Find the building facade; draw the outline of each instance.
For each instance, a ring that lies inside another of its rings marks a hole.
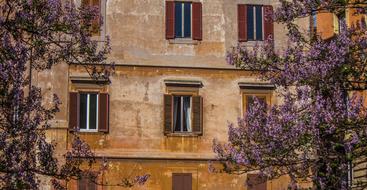
[[[273,87],[265,82],[257,80],[257,76],[250,71],[239,70],[226,63],[225,53],[240,42],[249,47],[262,43],[269,36],[273,37],[276,49],[281,50],[287,43],[285,28],[264,18],[265,13],[274,10],[278,5],[276,0],[186,0],[176,1],[154,0],[75,0],[77,7],[86,4],[99,6],[104,21],[94,23],[102,29],[95,32],[94,38],[103,42],[109,35],[112,51],[108,59],[116,65],[115,71],[111,77],[111,83],[95,83],[89,76],[84,67],[76,65],[56,65],[50,73],[36,73],[33,77],[48,94],[56,93],[63,103],[48,136],[57,142],[60,155],[69,148],[72,133],[77,133],[88,143],[99,158],[108,160],[108,169],[98,180],[106,184],[118,184],[122,178],[145,174],[151,174],[148,182],[143,186],[134,187],[134,189],[175,190],[219,190],[223,189],[274,190],[287,189],[288,181],[286,177],[260,184],[251,185],[252,178],[256,178],[256,173],[245,175],[232,175],[220,173],[209,173],[208,162],[216,158],[212,150],[212,142],[214,138],[223,141],[227,140],[228,123],[237,121],[250,105],[252,96],[257,96],[270,104],[278,102]],[[123,188],[114,186],[96,187],[82,180],[68,183],[68,189],[87,189],[110,190]],[[307,29],[308,19],[298,21]]]

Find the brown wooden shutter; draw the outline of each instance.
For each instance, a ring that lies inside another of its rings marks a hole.
[[[166,39],[174,39],[175,35],[175,6],[174,1],[166,1]]]
[[[248,190],[266,190],[267,188],[267,184],[266,179],[265,179],[258,174],[247,174],[247,182]]]
[[[173,100],[173,96],[168,94],[165,94],[164,97],[164,134],[168,134],[172,133],[172,127],[173,109],[172,104]]]
[[[194,96],[192,97],[193,103],[193,133],[196,133],[202,135],[203,131],[203,98],[200,96]]]
[[[172,176],[172,190],[192,190],[192,174],[190,173],[173,173]]]
[[[239,42],[243,42],[247,41],[247,5],[243,4],[239,4],[238,7],[238,38]]]
[[[202,4],[199,2],[193,2],[192,5],[192,22],[193,32],[192,36],[193,40],[202,40]]]
[[[79,122],[78,124],[79,112],[79,100],[78,102],[79,96],[77,92],[70,92],[69,95],[70,104],[69,105],[69,131],[74,131],[78,128]]]
[[[274,41],[274,24],[272,16],[273,16],[273,7],[270,5],[264,5],[264,36],[264,40],[266,40],[270,38],[271,37]]]
[[[82,178],[78,180],[78,190],[87,190],[87,182],[88,182],[86,178],[84,177],[82,177]]]
[[[321,36],[324,39],[330,38],[330,37],[334,36],[334,17],[333,13],[327,12],[319,12],[321,13],[317,13],[316,22],[317,30],[317,34]]]
[[[109,94],[105,93],[100,93],[99,96],[98,119],[98,131],[103,132],[109,132]]]

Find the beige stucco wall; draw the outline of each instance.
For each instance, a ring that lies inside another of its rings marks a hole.
[[[138,164],[141,172],[152,173],[152,179],[141,189],[170,189],[170,176],[173,170],[189,171],[193,170],[197,171],[196,186],[192,189],[243,189],[245,177],[220,174],[209,174],[207,167],[207,160],[215,158],[211,148],[214,137],[226,142],[228,122],[235,122],[242,114],[242,94],[237,82],[254,82],[256,77],[249,72],[238,70],[227,64],[225,60],[226,51],[237,44],[237,4],[272,4],[276,7],[278,1],[262,0],[200,0],[203,4],[203,40],[194,44],[181,44],[173,43],[165,39],[165,0],[106,0],[106,9],[105,32],[110,36],[112,51],[108,59],[116,63],[116,71],[112,76],[110,85],[103,87],[103,91],[107,91],[110,95],[110,130],[108,134],[98,133],[81,133],[82,138],[88,142],[97,155],[109,158],[111,167],[105,180],[115,181],[130,171],[125,168],[131,168]],[[195,137],[166,137],[163,133],[163,95],[167,89],[163,80],[193,80],[203,82],[203,87],[199,89],[199,93],[204,99],[204,131],[203,136]],[[67,131],[68,123],[68,92],[76,90],[75,84],[71,83],[70,77],[88,76],[82,67],[63,65],[56,65],[51,72],[34,74],[33,78],[44,89],[47,103],[51,100],[51,94],[56,93],[62,101],[61,109],[53,123],[53,128],[48,134],[50,139],[58,143],[58,151],[60,155],[67,149],[70,135]],[[287,43],[286,33],[283,25],[275,24],[275,48],[280,51]],[[268,185],[269,189],[286,189],[286,178],[271,183],[278,185]],[[245,42],[245,46],[254,46],[255,42]],[[306,29],[307,20],[300,21]],[[71,184],[70,189],[76,188]],[[275,93],[272,99],[276,100]]]

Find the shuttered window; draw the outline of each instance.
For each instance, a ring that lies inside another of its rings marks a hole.
[[[247,174],[247,189],[250,190],[266,190],[267,188],[266,179],[260,175],[258,174]]]
[[[247,41],[261,41],[269,38],[273,38],[273,22],[271,16],[273,12],[272,6],[268,5],[238,5],[238,38],[240,42]]]
[[[202,25],[201,21],[202,13],[202,8],[201,3],[196,2],[190,3],[192,2],[184,2],[166,1],[166,39],[183,38],[190,38],[196,40],[202,40]]]
[[[97,190],[97,184],[93,182],[88,178],[84,177],[82,177],[82,178],[78,180],[78,190]]]
[[[82,93],[71,92],[69,98],[70,96],[69,113],[69,127],[70,131],[74,131],[78,128],[80,131],[91,132],[108,132],[109,114],[109,95],[104,93],[88,93],[80,92]]]
[[[82,8],[89,7],[96,9],[97,9],[98,13],[99,13],[93,20],[90,27],[90,32],[91,30],[92,35],[99,35],[100,33],[101,23],[100,18],[101,20],[101,0],[82,0]]]
[[[202,116],[203,108],[203,104],[202,97],[198,96],[179,95],[175,95],[166,94],[164,97],[164,134],[183,134],[188,133],[192,134],[201,135],[202,134],[203,120]]]
[[[192,190],[192,174],[190,173],[173,173],[172,176],[172,190]]]

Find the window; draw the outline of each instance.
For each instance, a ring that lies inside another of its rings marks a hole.
[[[339,34],[342,29],[342,28],[344,24],[344,28],[346,26],[346,22],[345,13],[344,14],[340,14],[340,15],[333,14],[333,22],[334,32],[335,34]]]
[[[93,93],[85,92],[71,92],[69,95],[70,100],[69,107],[69,131],[74,131],[78,129],[82,132],[108,132],[109,128],[109,95],[106,93],[91,92]]]
[[[166,1],[166,39],[179,39],[186,38],[184,39],[202,40],[202,7],[201,3],[197,2],[186,2],[170,1]]]
[[[76,3],[76,5],[81,7],[82,8],[88,8],[86,7],[93,8],[93,9],[96,8],[99,12],[98,16],[92,20],[91,24],[90,22],[89,30],[93,37],[94,36],[100,36],[104,38],[105,30],[105,26],[104,24],[106,20],[105,18],[106,16],[106,0],[74,0]]]
[[[192,21],[191,14],[191,3],[189,2],[176,2],[175,5],[175,38],[191,38],[191,19]]]
[[[81,131],[96,131],[98,127],[98,94],[94,93],[81,93],[80,96],[80,104],[79,115],[80,117],[79,122],[79,126]]]
[[[310,32],[311,36],[315,36],[317,33],[317,13],[316,11],[312,11],[311,13],[310,22]]]
[[[163,114],[164,118],[163,122],[164,128],[164,134],[168,136],[173,135],[193,135],[195,136],[203,134],[203,98],[199,94],[199,90],[202,86],[202,82],[198,81],[169,80],[164,80],[167,88],[167,93],[163,97]]]
[[[173,96],[173,123],[173,128],[175,133],[190,132],[192,132],[192,126],[191,128],[192,122],[192,113],[191,109],[192,105],[192,97],[190,96]]]
[[[192,174],[190,173],[173,173],[172,176],[172,190],[192,190]]]
[[[258,174],[247,174],[247,184],[248,190],[265,190],[267,189],[267,185],[266,180],[265,178]]]
[[[88,178],[86,177],[82,177],[82,178],[78,180],[78,190],[97,190],[97,184],[92,181]]]
[[[267,99],[266,95],[245,95],[245,100],[246,98],[245,102],[246,102],[245,106],[245,110],[248,111],[251,109],[252,109],[255,99],[255,97],[257,98],[260,103],[266,106],[267,104]]]
[[[238,7],[238,21],[239,41],[261,41],[265,39],[272,38],[274,34],[273,29],[274,31],[273,21],[271,17],[273,13],[273,8],[269,5],[249,5],[239,4]]]

